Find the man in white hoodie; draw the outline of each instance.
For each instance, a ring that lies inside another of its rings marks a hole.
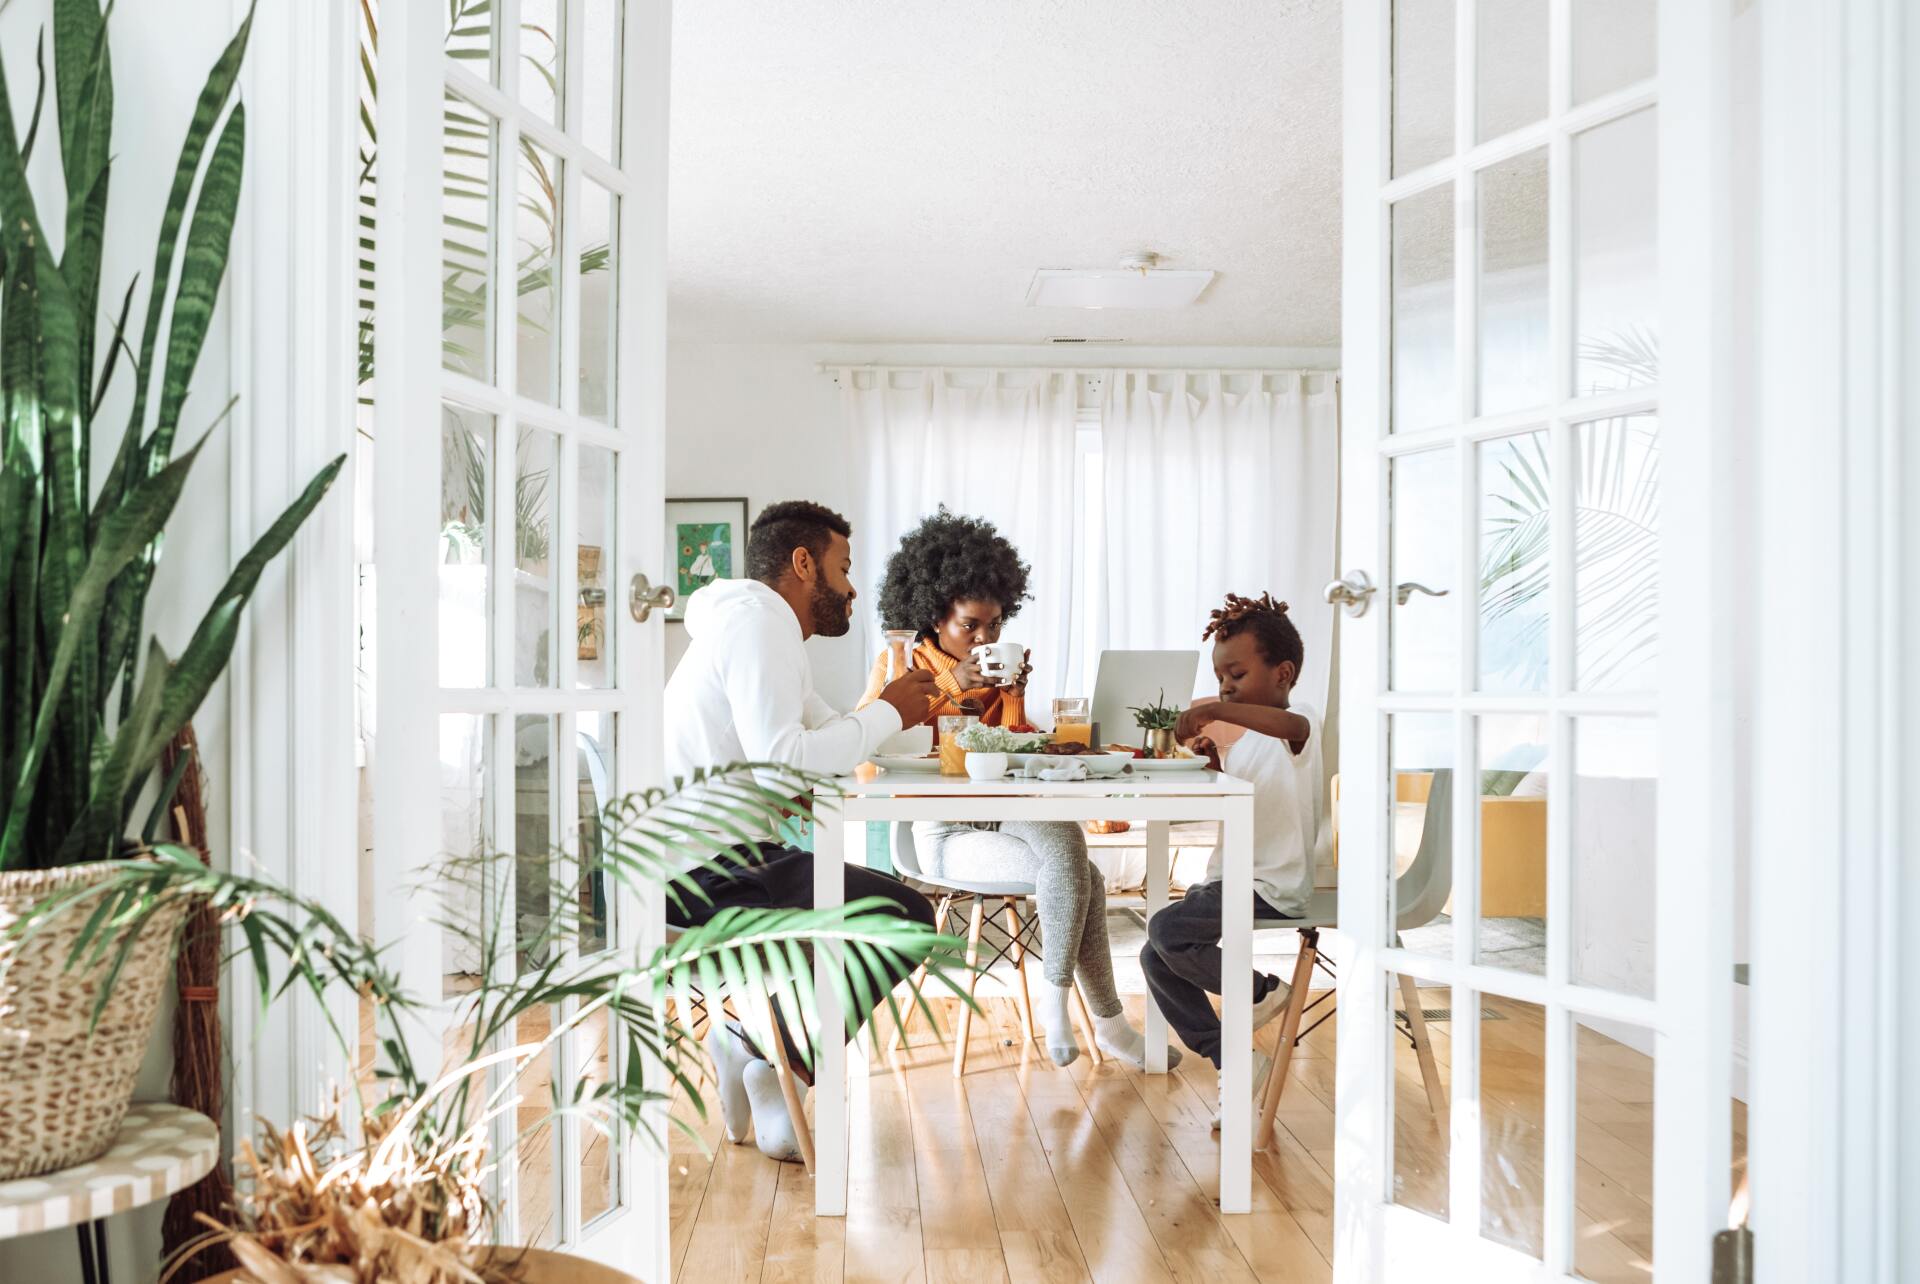
[[[716,581],[690,595],[685,615],[690,645],[665,689],[666,758],[671,775],[687,778],[694,770],[742,762],[773,762],[821,774],[844,774],[871,758],[880,742],[923,715],[935,688],[930,672],[916,671],[886,687],[877,701],[849,715],[838,712],[816,693],[804,642],[810,636],[842,636],[849,631],[855,591],[850,581],[850,526],[843,517],[815,503],[790,501],[768,506],[753,523],[748,540],[747,579]],[[727,907],[798,908],[812,905],[813,858],[810,852],[769,842],[723,852],[721,868],[700,868],[687,876],[707,897],[685,896],[667,912],[675,926],[695,926]],[[736,1028],[717,1025],[706,1042],[719,1076],[723,1124],[731,1141],[744,1142],[749,1114],[757,1144],[768,1156],[789,1161],[800,1156],[777,1080],[768,1064]],[[846,869],[845,898],[882,897],[906,917],[933,927],[933,909],[925,897],[888,875],[850,864]],[[892,983],[904,978],[918,960],[897,960]],[[871,1015],[862,1012],[848,1014],[849,1038]],[[798,1053],[789,1040],[789,1062],[801,1070]]]

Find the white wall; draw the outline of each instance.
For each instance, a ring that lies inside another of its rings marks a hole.
[[[1337,368],[1337,349],[1068,347],[1052,345],[859,345],[670,344],[667,396],[667,493],[669,497],[747,497],[751,517],[769,502],[802,497],[847,513],[853,508],[853,466],[836,383],[816,369],[817,363],[1088,368],[1108,367]],[[827,700],[847,708],[861,695],[868,663],[851,636],[840,639],[817,638],[809,642],[818,683]],[[670,673],[686,646],[684,626],[668,623],[667,668]],[[852,542],[855,560],[883,559],[890,550],[865,547],[856,529]]]
[[[205,75],[235,28],[226,6],[189,0],[118,6],[109,27],[115,87],[112,191],[101,292],[103,308],[117,303],[135,274],[141,279],[131,326],[137,339],[160,220],[178,151]],[[168,533],[163,559],[149,599],[148,628],[177,656],[230,566],[227,438],[223,426],[199,458]],[[16,0],[0,8],[0,52],[17,129],[24,130],[34,102],[36,39],[46,30],[49,77],[52,69],[51,0]],[[181,422],[182,446],[204,433],[234,389],[226,308],[216,310]],[[225,680],[216,684],[195,720],[209,780],[210,840],[215,851],[227,849],[228,689]],[[0,1281],[78,1279],[77,1243],[70,1229],[0,1243]],[[112,1271],[117,1278],[139,1281],[154,1278],[159,1253],[161,1204],[111,1219],[107,1225]],[[28,178],[57,255],[64,195],[59,166],[57,117],[51,81]],[[94,452],[96,483],[109,464],[130,404],[131,368],[123,359],[100,417]],[[165,1098],[169,1072],[170,1010],[164,1014],[135,1089],[139,1098]]]

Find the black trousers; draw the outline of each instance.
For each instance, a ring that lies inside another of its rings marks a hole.
[[[681,889],[680,904],[668,903],[667,921],[681,928],[703,925],[723,908],[811,908],[814,895],[814,855],[799,848],[770,845],[738,845],[720,855],[718,868],[700,868],[683,875],[680,881],[697,887],[708,899]],[[927,898],[890,875],[851,864],[844,867],[844,895],[847,902],[876,896],[890,903],[881,910],[934,927],[934,910]],[[925,959],[884,954],[884,973],[877,988],[881,1001]],[[810,1082],[810,1057],[803,1056],[776,1004],[775,1011],[791,1067]],[[850,1041],[871,1018],[872,1010],[846,1012],[846,1036]]]
[[[1186,1046],[1220,1066],[1221,1022],[1206,995],[1222,993],[1222,883],[1214,882],[1190,886],[1183,898],[1154,914],[1147,924],[1148,940],[1139,957],[1148,988],[1170,1026]],[[1253,999],[1257,1003],[1281,983],[1278,977],[1256,971],[1253,978]],[[1253,908],[1256,921],[1285,918],[1255,892]]]

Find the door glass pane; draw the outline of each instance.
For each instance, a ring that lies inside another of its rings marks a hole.
[[[578,887],[579,953],[589,955],[606,948],[610,940],[609,886],[603,863],[606,853],[604,809],[612,802],[617,779],[616,762],[615,715],[607,712],[586,712],[579,715],[577,739],[578,849],[582,877]]]
[[[1550,582],[1549,569],[1550,496],[1547,433],[1539,430],[1479,444],[1480,536],[1479,686],[1484,692],[1544,692],[1548,683]]]
[[[560,1238],[558,1198],[558,1131],[553,1121],[554,1101],[555,1049],[551,1045],[538,1052],[518,1074],[515,1089],[521,1097],[515,1112],[518,1132],[516,1184],[517,1243],[536,1247],[553,1247]],[[543,1004],[520,1014],[514,1022],[514,1036],[520,1044],[536,1044],[551,1032],[554,1013]]]
[[[611,420],[614,404],[614,377],[617,361],[617,267],[615,237],[619,214],[619,199],[590,179],[583,179],[578,224],[581,250],[579,267],[580,327],[579,414],[604,422]]]
[[[1453,187],[1448,183],[1397,202],[1392,209],[1392,431],[1405,432],[1451,422],[1456,417],[1454,320]]]
[[[1655,884],[1659,742],[1657,723],[1652,718],[1582,717],[1574,721],[1574,757],[1571,877],[1572,940],[1570,974],[1573,982],[1651,998],[1655,996],[1655,935],[1650,890]]]
[[[1541,1006],[1486,994],[1480,1026],[1480,1075],[1482,1236],[1537,1258],[1543,1253],[1544,1095],[1545,1022]]]
[[[496,0],[448,0],[444,6],[448,19],[446,31],[446,51],[450,57],[460,60],[460,65],[477,76],[498,84],[498,67],[493,55],[496,44],[496,16],[500,8]]]
[[[1543,404],[1551,393],[1548,335],[1548,157],[1543,147],[1483,169],[1477,177],[1479,195],[1478,360],[1479,414],[1492,415]]]
[[[580,1172],[579,1177],[580,1220],[583,1227],[613,1208],[615,1201],[614,1147],[608,1134],[614,1127],[611,1117],[596,1115],[581,1118],[579,1137]],[[576,1092],[589,1101],[596,1090],[611,1081],[611,1051],[608,1034],[609,1016],[603,1007],[583,1019],[573,1035],[579,1082]]]
[[[1659,446],[1656,415],[1640,414],[1580,424],[1577,429],[1578,499],[1575,527],[1575,655],[1577,684],[1582,690],[1651,691],[1656,688],[1659,645]]]
[[[615,552],[616,456],[604,447],[581,445],[576,448],[577,474],[576,560],[579,601],[576,608],[577,686],[584,688],[605,688],[614,685],[617,630],[612,627],[612,591]]]
[[[1656,70],[1656,0],[1571,0],[1571,25],[1573,68],[1573,102],[1577,105],[1606,92],[1622,88],[1653,76]]]
[[[1455,7],[1453,0],[1394,0],[1392,7],[1393,37],[1392,93],[1392,174],[1397,177],[1451,155],[1454,149]]]
[[[515,934],[518,975],[537,969],[556,959],[560,946],[553,919],[550,872],[555,843],[551,749],[556,721],[548,715],[522,715],[515,717],[514,771]]]
[[[1652,1031],[1621,1026],[1610,1038],[1575,1018],[1575,1187],[1574,1267],[1578,1275],[1597,1284],[1644,1284],[1652,1275],[1653,1099],[1654,1039]]]
[[[1453,769],[1456,741],[1454,716],[1447,713],[1401,713],[1389,717],[1391,824],[1394,878],[1388,910],[1392,918],[1390,926],[1406,949],[1425,955],[1450,959],[1453,952],[1451,916],[1444,912],[1451,895],[1453,876]]]
[[[563,77],[561,0],[520,0],[520,26],[518,37],[520,54],[518,95],[521,103],[534,115],[556,126],[563,123]]]
[[[1578,135],[1573,139],[1575,343],[1575,395],[1587,395],[1658,382],[1657,186],[1656,181],[1657,116],[1651,107]]]
[[[469,688],[487,685],[490,674],[488,612],[492,529],[486,518],[491,484],[490,447],[495,423],[490,415],[451,404],[442,404],[442,509],[439,536],[438,611],[439,683],[442,687]]]
[[[1401,691],[1452,691],[1457,683],[1458,630],[1455,607],[1460,597],[1457,569],[1459,557],[1458,501],[1459,485],[1456,452],[1450,448],[1395,457],[1391,463],[1391,595],[1388,599],[1392,687]]]
[[[491,318],[495,198],[493,185],[495,124],[481,109],[449,94],[445,99],[444,140],[442,271],[442,361],[445,368],[483,380],[492,379],[493,361]]]
[[[589,148],[610,161],[619,162],[619,116],[621,108],[621,30],[622,0],[585,0],[583,44],[585,68],[582,92],[583,112],[583,136]]]
[[[525,140],[521,141],[516,220],[516,271],[518,275],[517,350],[519,392],[524,396],[550,404],[557,403],[559,360],[557,250],[560,221],[561,181],[560,166],[548,152]]]
[[[1415,985],[1412,978],[1386,973],[1393,1072],[1393,1202],[1445,1221],[1449,1214],[1449,1152],[1448,1112],[1451,1051],[1451,988],[1443,985]],[[1429,1040],[1425,1056],[1417,1045],[1422,1036]]]
[[[448,862],[450,877],[441,880],[443,891],[442,917],[443,999],[466,994],[478,985],[486,969],[482,949],[486,899],[482,860],[491,849],[491,719],[483,714],[444,714],[439,718],[440,854]]]
[[[1477,751],[1480,769],[1479,830],[1480,923],[1475,959],[1483,964],[1536,975],[1545,975],[1547,838],[1550,720],[1545,714],[1485,716],[1479,719]]]
[[[1479,0],[1476,21],[1476,54],[1477,140],[1485,141],[1544,119],[1548,108],[1548,3],[1544,0]]]
[[[551,543],[558,478],[556,435],[543,429],[521,429],[516,454],[515,503],[515,560],[514,591],[515,684],[524,687],[549,686],[553,679],[552,639],[555,631],[556,602],[552,584]]]

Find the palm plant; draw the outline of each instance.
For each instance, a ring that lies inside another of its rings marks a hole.
[[[173,900],[205,900],[233,922],[239,955],[254,971],[263,1005],[296,987],[320,996],[337,986],[372,1001],[380,1051],[368,1082],[357,1086],[357,1115],[317,1137],[274,1134],[255,1179],[272,1185],[279,1162],[344,1192],[342,1217],[299,1217],[334,1228],[306,1238],[302,1252],[325,1253],[328,1236],[384,1233],[364,1224],[370,1191],[387,1226],[412,1224],[413,1242],[423,1254],[453,1239],[464,1247],[485,1243],[490,1215],[484,1189],[493,1154],[515,1155],[520,1139],[571,1114],[612,1135],[625,1130],[658,1143],[653,1111],[680,1089],[703,1118],[700,1053],[686,1018],[702,995],[766,993],[774,997],[808,1058],[820,1047],[809,949],[837,941],[848,964],[833,977],[843,1011],[864,1011],[879,1002],[889,977],[918,962],[964,1001],[962,944],[865,901],[830,910],[728,910],[644,955],[603,950],[588,957],[565,947],[590,939],[588,883],[602,876],[631,891],[678,901],[703,894],[679,871],[710,861],[717,844],[754,841],[822,781],[791,769],[761,764],[731,766],[613,801],[599,816],[594,853],[546,853],[553,916],[535,940],[516,924],[512,883],[530,858],[493,853],[443,859],[429,873],[446,909],[439,927],[461,939],[481,961],[472,989],[459,999],[449,1024],[461,1035],[446,1064],[426,1064],[419,1050],[443,1045],[419,1020],[435,1006],[406,992],[375,949],[322,908],[269,881],[209,869],[184,848],[161,844],[149,855],[117,864],[110,880],[49,898],[34,909],[20,930],[29,936],[64,914],[87,916],[72,955],[73,966],[93,966]],[[562,1036],[602,1019],[623,1071],[602,1081],[553,1082],[543,1109],[531,1118],[521,1112],[521,1082]],[[237,1233],[259,1245],[267,1199],[258,1186],[243,1197]],[[554,1013],[549,1029],[524,1036],[523,1016]],[[320,1151],[308,1162],[286,1154],[294,1142]],[[348,1056],[354,1051],[347,1033],[335,1026],[332,1033]],[[482,913],[458,912],[477,891]]]
[[[1655,430],[1646,416],[1628,414],[1579,424],[1573,524],[1578,686],[1597,690],[1620,681],[1658,653],[1658,449]],[[1487,634],[1487,668],[1505,672],[1528,687],[1546,681],[1548,615],[1541,600],[1548,590],[1551,498],[1549,458],[1545,434],[1537,432],[1506,440],[1499,466],[1506,483],[1501,492],[1487,495],[1483,526],[1489,535],[1480,564],[1482,621]],[[1657,384],[1660,357],[1655,336],[1636,327],[1582,344],[1579,367],[1592,379],[1591,391]]]
[[[96,351],[112,157],[113,81],[106,21],[97,0],[54,0],[52,26],[57,141],[68,200],[58,222],[43,220],[26,180],[27,163],[40,136],[47,88],[44,60],[26,133],[16,133],[10,91],[0,78],[0,481],[0,871],[71,864],[113,857],[164,747],[193,714],[230,657],[243,609],[264,570],[322,498],[345,458],[326,466],[238,562],[177,660],[143,635],[145,609],[169,518],[206,436],[175,455],[182,412],[224,275],[242,178],[246,112],[233,93],[251,26],[251,11],[206,78],[182,147],[161,223],[137,352],[127,340],[137,282],[129,282],[103,349]],[[132,362],[131,410],[102,483],[92,491],[94,429],[122,355]]]

